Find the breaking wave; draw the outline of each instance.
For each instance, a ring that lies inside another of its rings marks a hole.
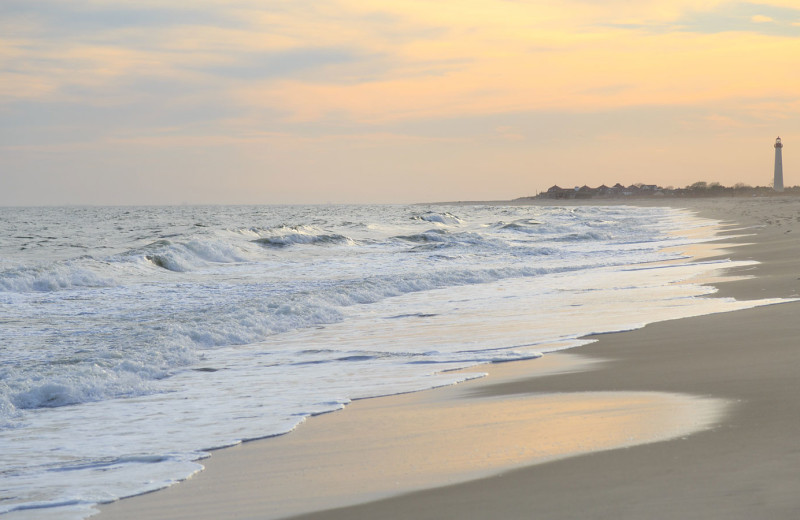
[[[87,268],[80,265],[80,261],[68,261],[40,267],[22,267],[7,269],[0,272],[0,292],[50,292],[76,288],[95,288],[112,286],[116,283],[112,278],[100,275]]]
[[[116,257],[116,261],[144,260],[151,265],[176,272],[186,272],[213,264],[243,262],[247,260],[245,253],[239,248],[233,245],[222,242],[215,242],[195,240],[184,242],[173,242],[169,240],[159,240],[143,247],[131,250]]]
[[[416,220],[447,225],[456,225],[461,224],[465,221],[453,214],[448,212],[434,212],[430,211],[423,214],[410,217],[414,220]]]

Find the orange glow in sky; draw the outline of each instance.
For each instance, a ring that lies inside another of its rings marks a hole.
[[[347,203],[506,199],[533,194],[555,184],[565,186],[644,182],[683,187],[698,180],[767,185],[772,177],[772,144],[777,134],[783,138],[785,183],[798,184],[791,145],[800,148],[800,6],[789,0],[758,2],[707,1],[469,0],[414,1],[296,0],[109,1],[4,0],[0,8],[0,166],[3,176],[0,204]]]

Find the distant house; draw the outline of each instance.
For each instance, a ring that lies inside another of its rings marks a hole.
[[[574,197],[572,190],[562,188],[557,185],[554,185],[547,190],[545,194],[546,198],[555,199],[565,199]]]
[[[630,185],[626,187],[623,187],[622,191],[622,195],[625,196],[634,196],[639,194],[640,190],[638,186],[634,185]]]
[[[616,183],[616,184],[608,189],[607,196],[612,197],[620,197],[625,189],[624,186],[619,183]]]
[[[605,183],[594,189],[586,185],[570,188],[562,188],[556,185],[532,198],[547,199],[581,199],[602,198],[611,199],[638,198],[687,197],[754,196],[771,196],[774,192],[771,188],[742,186],[726,187],[718,183],[711,183],[699,182],[685,188],[662,187],[654,184],[646,184],[638,183],[627,186],[617,183],[609,188]],[[785,189],[784,195],[789,194],[800,196],[800,186]]]
[[[640,183],[624,186],[619,182],[610,187],[604,184],[594,188],[584,185],[571,188],[563,188],[555,184],[545,192],[540,193],[536,198],[557,199],[582,199],[603,198],[608,199],[634,197],[632,198],[646,198],[670,196],[686,196],[681,190],[676,190],[672,188],[666,189],[654,184],[644,184]]]

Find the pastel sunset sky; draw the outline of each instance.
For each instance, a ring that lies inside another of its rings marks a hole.
[[[278,203],[378,203],[506,199],[535,194],[549,187],[643,182],[682,187],[699,180],[767,185],[772,181],[773,139],[781,135],[786,186],[800,184],[800,1],[650,0],[191,0],[1,0],[0,5],[0,205],[81,204]]]

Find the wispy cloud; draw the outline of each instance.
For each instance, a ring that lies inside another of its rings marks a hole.
[[[710,11],[689,11],[675,23],[683,30],[705,33],[736,32],[752,32],[770,36],[800,38],[800,33],[796,30],[794,23],[800,21],[800,8],[769,4],[732,2],[723,4]]]
[[[266,52],[254,52],[240,53],[223,63],[205,66],[197,65],[198,69],[205,73],[231,79],[258,80],[274,78],[301,78],[306,81],[324,81],[337,82],[338,75],[331,73],[325,74],[326,69],[362,61],[358,51],[349,51],[345,49],[329,48],[296,48]]]

